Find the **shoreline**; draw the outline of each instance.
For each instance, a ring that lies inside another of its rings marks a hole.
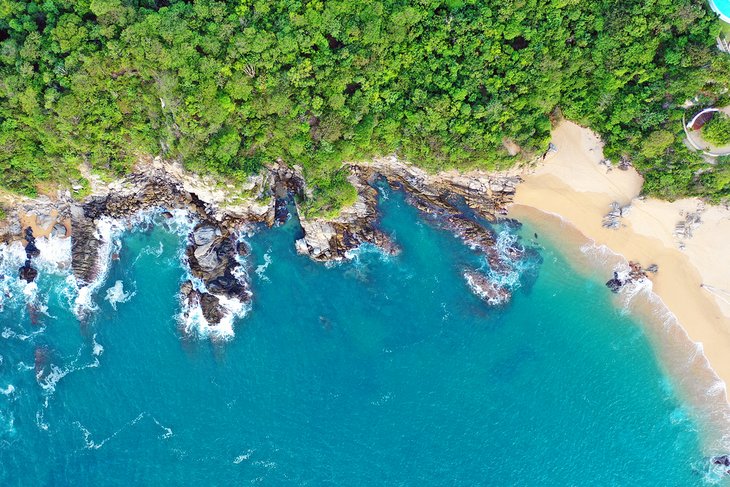
[[[642,178],[633,168],[623,171],[602,165],[603,156],[601,140],[589,130],[564,120],[553,130],[553,142],[558,148],[531,172],[523,174],[523,182],[518,187],[508,215],[542,229],[554,241],[561,241],[561,248],[571,254],[581,253],[580,242],[592,244],[599,252],[602,246],[616,255],[602,264],[594,257],[573,255],[581,265],[603,270],[607,281],[611,276],[612,267],[623,261],[634,260],[645,266],[657,264],[660,271],[650,276],[651,292],[631,309],[645,324],[661,365],[666,368],[693,405],[710,414],[712,422],[727,429],[726,413],[729,407],[726,385],[730,383],[730,304],[730,274],[730,253],[726,252],[725,244],[730,238],[730,210],[714,206],[704,207],[698,199],[686,199],[673,202],[639,198]],[[622,206],[632,205],[626,216],[617,218],[619,229],[604,228],[602,222],[614,201]],[[675,226],[699,210],[701,223],[691,228],[691,237],[675,235]],[[721,404],[715,399],[709,412],[707,397],[721,396]],[[661,307],[668,309],[668,315],[656,316]],[[668,325],[673,317],[680,332]],[[578,234],[564,239],[565,232]],[[702,366],[698,357],[706,359],[706,366]]]

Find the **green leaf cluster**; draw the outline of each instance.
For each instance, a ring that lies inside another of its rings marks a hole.
[[[714,115],[701,129],[703,138],[714,145],[721,146],[730,143],[730,117],[721,112],[716,112]]]

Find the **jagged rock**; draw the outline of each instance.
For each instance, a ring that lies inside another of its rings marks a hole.
[[[36,222],[39,227],[43,229],[46,229],[55,223],[55,219],[49,214],[42,212],[36,216]]]
[[[196,226],[192,233],[191,243],[186,250],[187,257],[191,272],[194,276],[202,280],[209,292],[244,301],[250,300],[247,285],[233,275],[240,264],[236,258],[242,248],[227,228],[216,228],[210,222]],[[199,246],[198,242],[203,242]]]
[[[219,324],[225,313],[220,304],[219,298],[209,293],[201,293],[200,298],[200,302],[202,313],[206,320],[211,325]]]
[[[606,282],[606,286],[613,292],[616,293],[620,291],[620,289],[628,284],[640,282],[647,278],[646,272],[638,262],[629,261],[629,269],[628,273],[623,273],[619,274],[616,270],[613,274],[613,278]]]
[[[509,302],[511,298],[511,292],[503,286],[496,283],[491,280],[486,276],[478,272],[471,270],[466,270],[463,274],[467,282],[474,293],[490,305],[501,305]]]
[[[166,219],[170,219],[173,218],[173,214],[172,213],[168,211],[165,211],[161,213],[161,216]]]
[[[242,241],[238,241],[236,245],[236,250],[238,255],[241,256],[245,256],[249,254],[250,250],[248,246],[245,242]]]
[[[40,255],[40,251],[36,246],[34,242],[35,241],[29,241],[25,248],[26,255],[28,259],[35,258],[33,257],[37,257]]]
[[[19,271],[19,275],[20,279],[27,281],[29,283],[33,282],[36,278],[38,274],[38,270],[30,266],[30,260],[27,260],[24,266],[20,267]]]
[[[603,217],[602,226],[609,229],[617,229],[621,227],[620,219],[628,215],[632,208],[631,204],[628,204],[622,207],[619,202],[613,201],[610,206],[610,211]]]
[[[99,250],[101,243],[96,234],[96,226],[93,220],[86,217],[84,210],[81,206],[73,206],[71,209],[71,222],[72,230],[71,235],[72,257],[72,269],[77,282],[81,285],[90,284],[97,277],[98,267]]]
[[[618,273],[614,272],[613,278],[606,282],[606,286],[614,293],[618,293],[625,283],[624,281],[620,279]]]
[[[408,202],[414,206],[436,224],[454,233],[468,245],[485,253],[492,269],[496,272],[508,272],[509,264],[501,258],[495,246],[496,236],[490,228],[477,222],[476,216],[493,222],[506,212],[505,206],[512,200],[516,184],[521,180],[517,177],[496,177],[488,175],[477,178],[454,173],[447,176],[431,176],[421,170],[390,159],[384,162],[350,166],[351,175],[348,179],[358,191],[358,198],[353,206],[342,211],[338,217],[330,220],[308,218],[304,215],[299,215],[304,235],[295,245],[298,253],[307,255],[318,261],[337,260],[345,257],[348,251],[367,241],[394,253],[398,251],[397,246],[377,228],[377,192],[372,186],[381,178],[385,178],[392,188],[405,190]],[[465,215],[465,210],[475,212],[472,216]],[[519,252],[515,251],[512,257],[519,259]]]
[[[61,223],[56,223],[53,227],[51,234],[52,237],[58,237],[63,238],[67,236],[67,229],[65,225]]]
[[[216,236],[216,229],[214,226],[207,224],[201,224],[196,226],[192,234],[195,245],[200,246],[209,245],[213,240]]]
[[[717,465],[730,466],[730,456],[728,455],[719,455],[721,456],[716,456],[712,458],[712,464]]]
[[[647,272],[656,273],[658,272],[658,265],[656,264],[650,264],[646,269]]]
[[[220,299],[216,296],[210,293],[204,292],[200,292],[194,289],[192,282],[188,280],[181,285],[180,292],[183,298],[183,302],[184,306],[189,307],[200,305],[203,316],[210,325],[215,325],[219,323],[225,315],[225,311],[220,304]]]

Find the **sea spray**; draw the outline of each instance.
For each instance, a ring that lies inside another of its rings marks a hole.
[[[272,262],[271,255],[271,251],[270,249],[263,255],[264,263],[257,266],[255,272],[259,279],[267,281],[269,280],[265,273],[266,270]]]
[[[117,280],[113,286],[107,289],[106,293],[105,300],[109,302],[113,309],[116,310],[119,303],[125,303],[129,301],[136,293],[135,291],[125,292],[124,289],[122,280]]]

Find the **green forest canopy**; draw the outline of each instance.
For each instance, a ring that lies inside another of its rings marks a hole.
[[[277,158],[302,166],[316,197],[307,204],[310,212],[331,213],[355,195],[341,171],[342,162],[393,152],[428,169],[503,168],[546,150],[553,115],[558,107],[567,117],[597,130],[605,140],[609,158],[629,158],[646,177],[645,192],[670,198],[699,194],[718,200],[730,195],[730,187],[682,143],[682,103],[697,96],[701,105],[724,102],[721,95],[730,83],[730,61],[714,47],[720,25],[703,0],[317,0],[201,1],[151,0],[0,0],[0,186],[32,196],[41,188],[81,183],[79,164],[86,160],[97,173],[124,174],[141,154],[180,158],[190,170],[242,178]],[[517,142],[524,152],[512,158],[504,148],[505,141]]]

